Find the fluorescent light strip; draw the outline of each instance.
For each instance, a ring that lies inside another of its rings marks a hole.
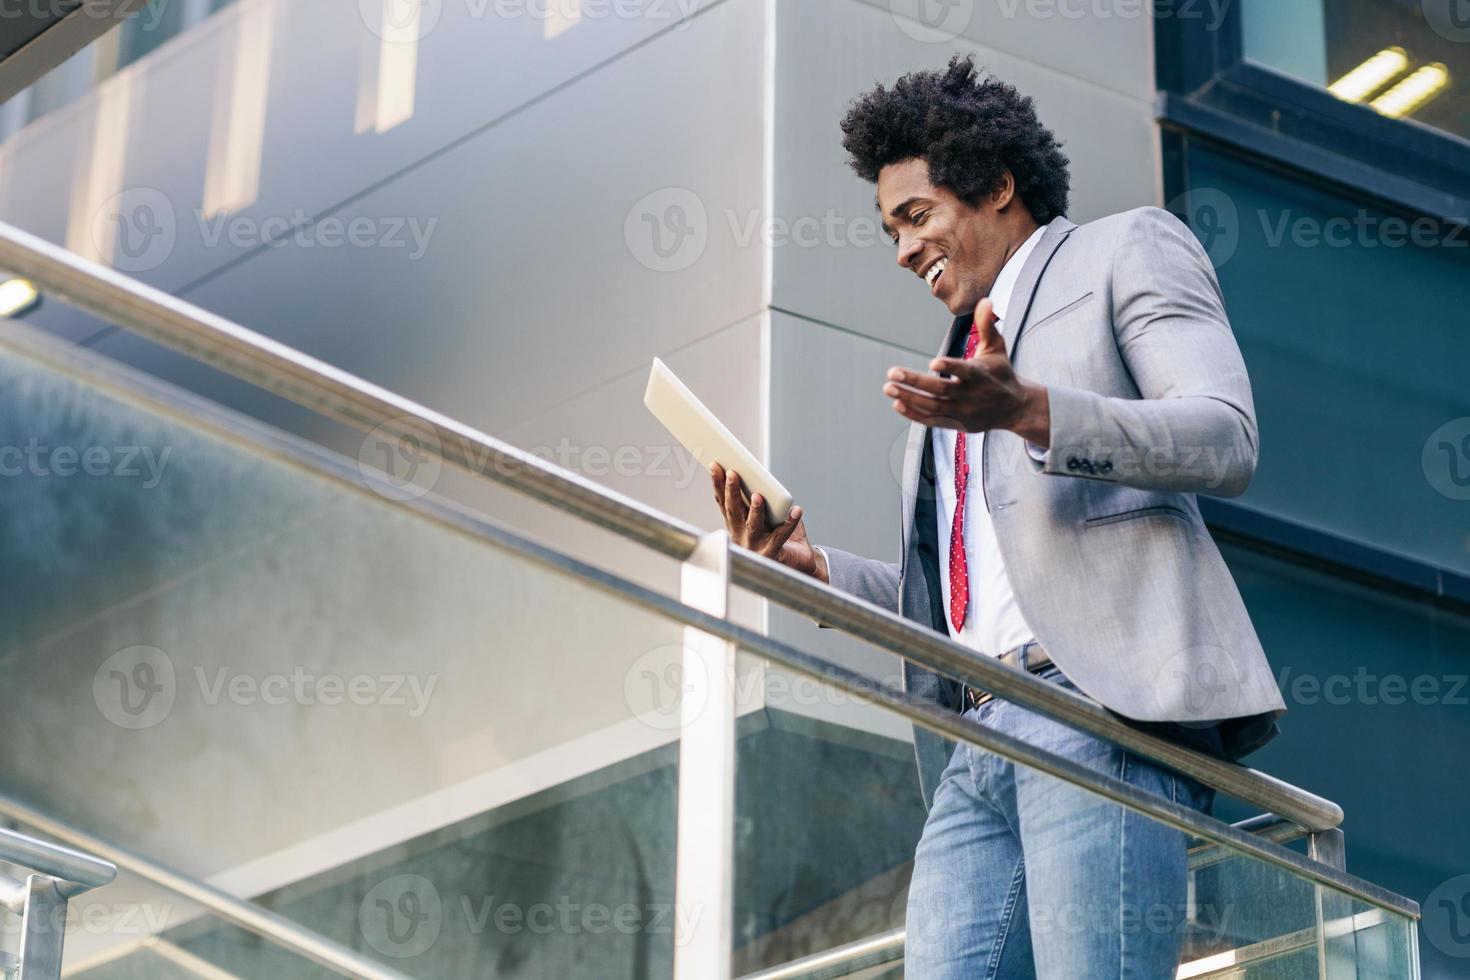
[[[39,299],[39,292],[31,281],[21,278],[10,278],[0,283],[0,317],[7,318],[16,316],[32,308]]]
[[[1372,101],[1369,106],[1382,114],[1396,119],[1410,115],[1447,87],[1449,80],[1449,71],[1443,63],[1434,63],[1418,69]]]
[[[1405,70],[1409,63],[1408,53],[1402,47],[1392,46],[1380,51],[1330,85],[1327,90],[1342,100],[1358,103]]]

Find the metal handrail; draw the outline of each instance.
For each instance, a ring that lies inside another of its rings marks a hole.
[[[366,957],[293,921],[176,870],[113,842],[83,831],[8,796],[0,795],[0,813],[24,825],[100,857],[134,873],[167,891],[207,909],[217,917],[262,937],[279,946],[345,976],[370,980],[412,980],[409,976]]]
[[[106,884],[114,880],[117,870],[115,866],[91,854],[31,837],[6,828],[0,828],[0,860],[58,879],[59,894],[69,897]]]
[[[175,297],[78,256],[9,225],[0,222],[0,268],[30,278],[38,287],[109,321],[349,426],[400,438],[411,437],[452,465],[509,487],[682,561],[692,553],[701,530],[439,413]],[[1088,699],[987,658],[940,634],[748,551],[739,550],[732,556],[731,575],[737,585],[920,665],[985,690],[1194,777],[1221,792],[1284,817],[1310,831],[1329,830],[1343,821],[1337,804],[1256,770],[1221,760],[1137,730]]]
[[[906,934],[905,927],[899,927],[742,976],[739,980],[816,980],[846,976],[859,970],[897,961],[904,957]]]
[[[709,613],[503,528],[469,508],[431,494],[409,500],[387,500],[378,495],[343,457],[239,416],[199,398],[149,379],[98,356],[15,323],[0,328],[0,345],[120,398],[140,402],[148,409],[333,481],[344,491],[373,499],[383,505],[410,511],[444,529],[610,595],[620,601],[728,641],[749,652],[887,710],[949,738],[970,744],[1064,781],[1215,845],[1220,857],[1241,853],[1404,916],[1418,917],[1418,904],[1344,872],[1340,865],[1315,861],[1280,846],[1274,839],[1286,830],[1279,819],[1263,816],[1247,822],[1250,832],[1137,788],[1024,741],[997,732],[938,705]]]

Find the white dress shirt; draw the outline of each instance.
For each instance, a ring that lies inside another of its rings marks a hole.
[[[965,433],[970,477],[966,490],[963,535],[969,585],[969,601],[963,626],[957,632],[950,616],[950,587],[948,559],[956,499],[954,470],[955,440],[961,433],[953,428],[931,429],[935,467],[937,539],[945,617],[951,637],[985,655],[995,656],[1035,638],[1020,611],[996,540],[993,522],[983,497],[982,468],[985,432]],[[1024,263],[1043,234],[1044,227],[1039,227],[1002,266],[990,293],[1002,337],[1010,331],[1005,317],[1011,295]],[[1028,444],[1027,450],[1040,459],[1045,451]]]

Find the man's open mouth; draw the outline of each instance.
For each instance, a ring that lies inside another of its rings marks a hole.
[[[939,258],[928,270],[925,277],[931,289],[931,293],[937,292],[937,285],[947,266],[947,258]]]

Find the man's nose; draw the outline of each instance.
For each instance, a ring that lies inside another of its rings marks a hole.
[[[921,240],[913,239],[905,243],[901,242],[897,254],[897,261],[900,266],[906,269],[912,268],[912,263],[922,251],[922,244]]]

